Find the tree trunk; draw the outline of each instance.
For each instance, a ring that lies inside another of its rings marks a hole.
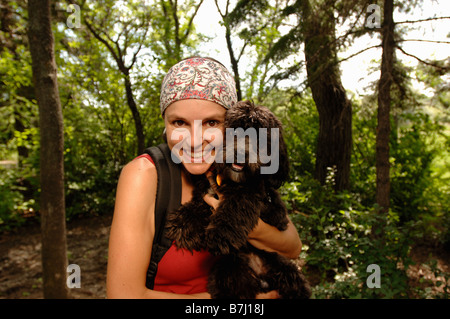
[[[237,94],[237,100],[240,101],[242,100],[242,94],[240,82],[239,68],[238,63],[239,63],[235,57],[232,45],[231,34],[230,26],[225,21],[226,33],[226,41],[229,54],[235,81]]]
[[[58,89],[55,57],[54,52],[54,40],[51,27],[50,0],[28,0],[29,26],[28,33],[32,64],[33,77],[37,101],[39,108],[40,130],[40,178],[41,194],[40,203],[42,243],[43,286],[45,298],[69,298],[69,293],[66,283],[67,271],[65,216],[64,185],[63,146],[63,121]]]
[[[390,122],[390,110],[391,96],[390,87],[391,89],[395,44],[394,37],[393,4],[393,0],[385,0],[384,5],[384,19],[382,33],[382,44],[383,50],[381,68],[381,74],[378,86],[378,121],[376,141],[376,202],[380,207],[382,212],[387,213],[390,206],[390,174],[389,151],[389,142],[391,129]]]
[[[334,170],[334,189],[338,191],[348,189],[349,185],[352,133],[352,108],[340,79],[339,70],[337,62],[337,50],[335,41],[335,34],[334,13],[332,8],[321,8],[321,13],[312,12],[310,1],[303,1],[303,32],[305,43],[305,55],[308,81],[319,115],[319,134],[317,144],[315,174],[316,179],[323,185],[326,181],[327,175],[330,174],[330,169]]]
[[[137,138],[137,155],[142,154],[145,149],[145,138],[141,119],[139,111],[133,95],[131,84],[128,72],[127,72],[124,77],[126,93],[127,101],[128,106],[132,113],[134,121]]]

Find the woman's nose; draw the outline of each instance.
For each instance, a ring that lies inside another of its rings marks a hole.
[[[201,148],[203,143],[203,130],[202,121],[200,120],[195,120],[194,123],[193,127],[192,125],[191,140],[191,148],[195,149],[194,150],[198,148]]]

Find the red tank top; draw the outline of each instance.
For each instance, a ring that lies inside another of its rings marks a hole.
[[[217,258],[205,250],[191,252],[185,249],[178,249],[174,242],[158,264],[158,269],[155,277],[154,286],[154,290],[182,294],[191,294],[205,292],[207,291],[207,284],[209,272]],[[136,158],[145,157],[153,163],[153,161],[147,153]]]

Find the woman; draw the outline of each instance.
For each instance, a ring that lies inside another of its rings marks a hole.
[[[208,273],[216,258],[205,251],[191,253],[172,246],[159,263],[153,290],[146,288],[146,275],[151,253],[154,234],[154,213],[157,184],[157,171],[150,157],[140,156],[124,166],[119,179],[114,214],[110,235],[107,280],[107,298],[209,298],[206,287]],[[212,161],[205,159],[205,147],[214,141],[215,136],[202,133],[211,128],[222,130],[226,111],[237,102],[234,79],[222,64],[210,58],[193,57],[179,62],[170,69],[162,84],[160,108],[164,119],[167,142],[170,149],[182,142],[190,147],[183,147],[177,152],[183,166],[181,177],[182,193],[181,204],[191,201],[193,187],[189,175],[208,174]],[[281,231],[259,220],[258,224],[249,235],[248,241],[257,248],[276,252],[291,258],[297,258],[301,249],[301,243],[296,230],[291,221],[286,231]],[[212,208],[216,208],[220,200],[206,195],[204,199]],[[262,298],[276,298],[277,292],[258,295]],[[180,137],[179,131],[186,133],[184,137]]]

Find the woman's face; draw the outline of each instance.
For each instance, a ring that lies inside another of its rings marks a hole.
[[[223,141],[223,134],[226,109],[218,104],[207,100],[188,99],[176,101],[165,110],[164,117],[166,132],[168,146],[172,151],[182,162],[188,172],[195,175],[204,174],[210,167],[213,161],[216,153],[214,147],[219,147]]]

